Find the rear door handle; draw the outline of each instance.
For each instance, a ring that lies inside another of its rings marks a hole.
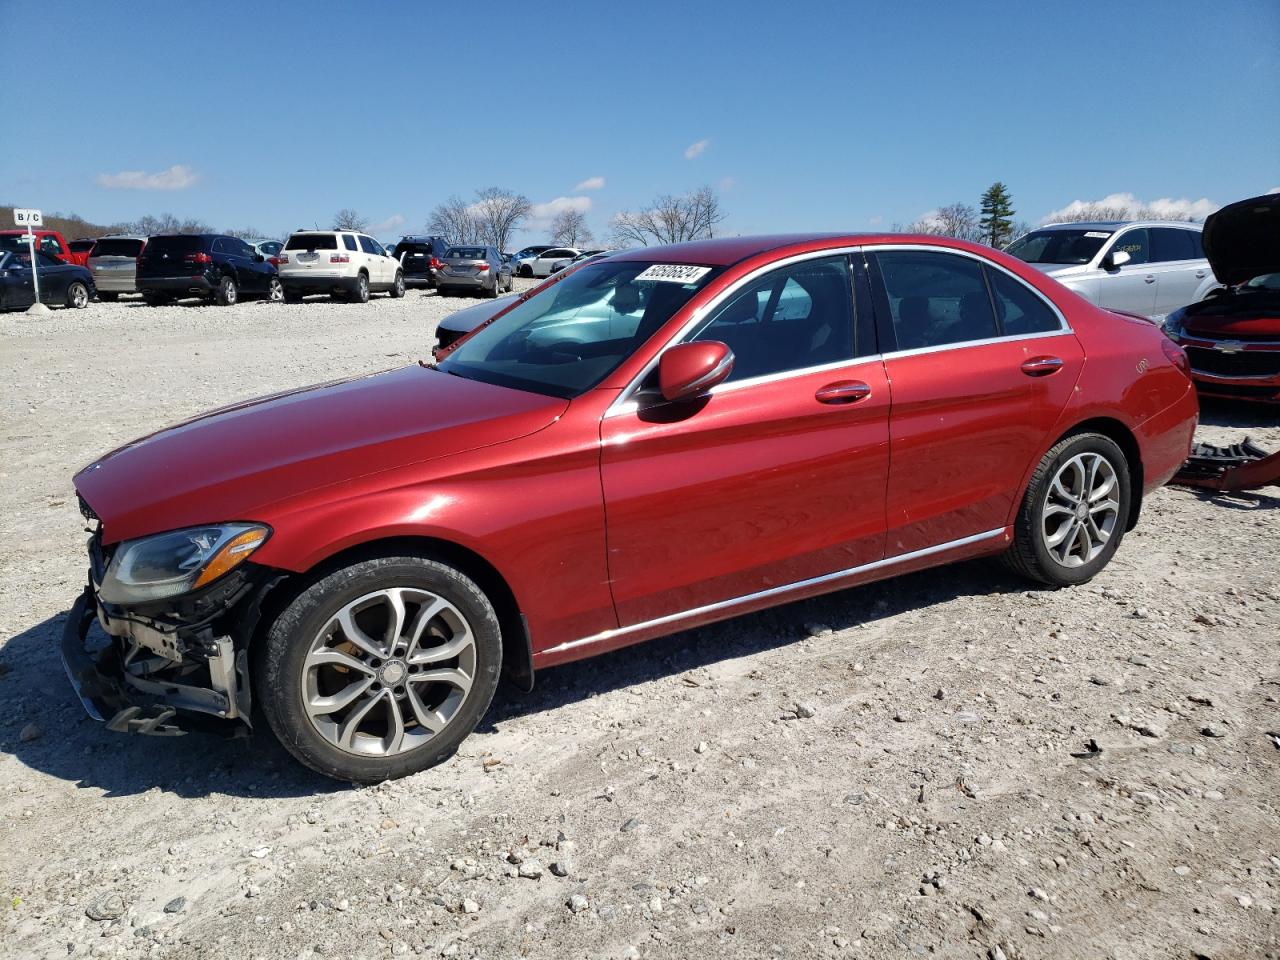
[[[1061,358],[1050,356],[1039,356],[1025,360],[1021,365],[1021,369],[1026,375],[1037,377],[1050,375],[1057,372],[1064,366],[1064,362]]]
[[[851,380],[843,380],[828,384],[816,390],[815,397],[819,402],[827,404],[843,404],[854,403],[871,395],[871,387],[866,382]]]
[[[1148,275],[1144,278],[1144,282],[1149,284],[1154,283],[1156,279],[1154,275]]]

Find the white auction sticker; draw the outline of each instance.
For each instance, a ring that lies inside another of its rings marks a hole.
[[[1101,232],[1091,231],[1084,234],[1085,238],[1090,238],[1105,239],[1112,235],[1107,232]]]
[[[671,282],[685,284],[696,282],[709,272],[711,268],[702,266],[667,264],[654,264],[647,268],[634,279],[638,281],[652,281]]]

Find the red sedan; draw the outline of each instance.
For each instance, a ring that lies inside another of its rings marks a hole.
[[[1192,366],[1192,374],[1201,394],[1280,404],[1280,193],[1243,200],[1224,207],[1206,220],[1202,243],[1215,275],[1225,286],[1200,302],[1173,311],[1163,325],[1169,336],[1186,350]]]
[[[247,723],[255,699],[280,739],[303,763],[331,776],[365,782],[406,775],[444,760],[484,715],[503,671],[527,688],[536,670],[765,607],[974,556],[1002,554],[1016,571],[1052,587],[1080,584],[1101,571],[1137,520],[1144,495],[1165,482],[1185,459],[1199,411],[1183,353],[1150,323],[1097,309],[1021,261],[970,243],[897,234],[729,238],[635,251],[596,262],[522,299],[429,364],[352,379],[227,407],[121,447],[75,476],[83,511],[99,525],[90,542],[90,582],[68,621],[62,652],[88,711],[122,732],[170,733],[210,716]]]

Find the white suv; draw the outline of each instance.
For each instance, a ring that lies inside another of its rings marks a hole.
[[[1006,252],[1034,266],[1098,306],[1161,319],[1176,308],[1202,300],[1210,290],[1221,286],[1210,268],[1201,244],[1200,223],[1147,221],[1137,222],[1108,221],[1053,224],[1034,230],[1008,245]]]
[[[278,270],[286,302],[299,302],[306,294],[323,293],[360,303],[367,302],[371,292],[388,292],[392,298],[404,297],[404,279],[400,263],[389,255],[375,239],[363,234],[345,231],[300,231],[291,235],[278,255]]]

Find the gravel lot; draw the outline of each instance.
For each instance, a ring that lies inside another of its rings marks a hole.
[[[1104,576],[1078,590],[1035,591],[985,561],[924,573],[724,623],[544,673],[528,698],[503,688],[482,728],[450,763],[402,782],[355,790],[304,772],[265,734],[251,741],[126,738],[84,719],[54,652],[65,612],[84,579],[84,536],[70,481],[73,471],[116,444],[216,404],[429,356],[435,321],[467,302],[414,291],[401,301],[150,308],[128,301],[34,319],[0,316],[4,356],[0,579],[0,941],[9,957],[585,957],[1280,957],[1280,490],[1216,498],[1174,488],[1157,493]],[[1253,437],[1280,447],[1280,420],[1248,406],[1205,406],[1203,439]]]

